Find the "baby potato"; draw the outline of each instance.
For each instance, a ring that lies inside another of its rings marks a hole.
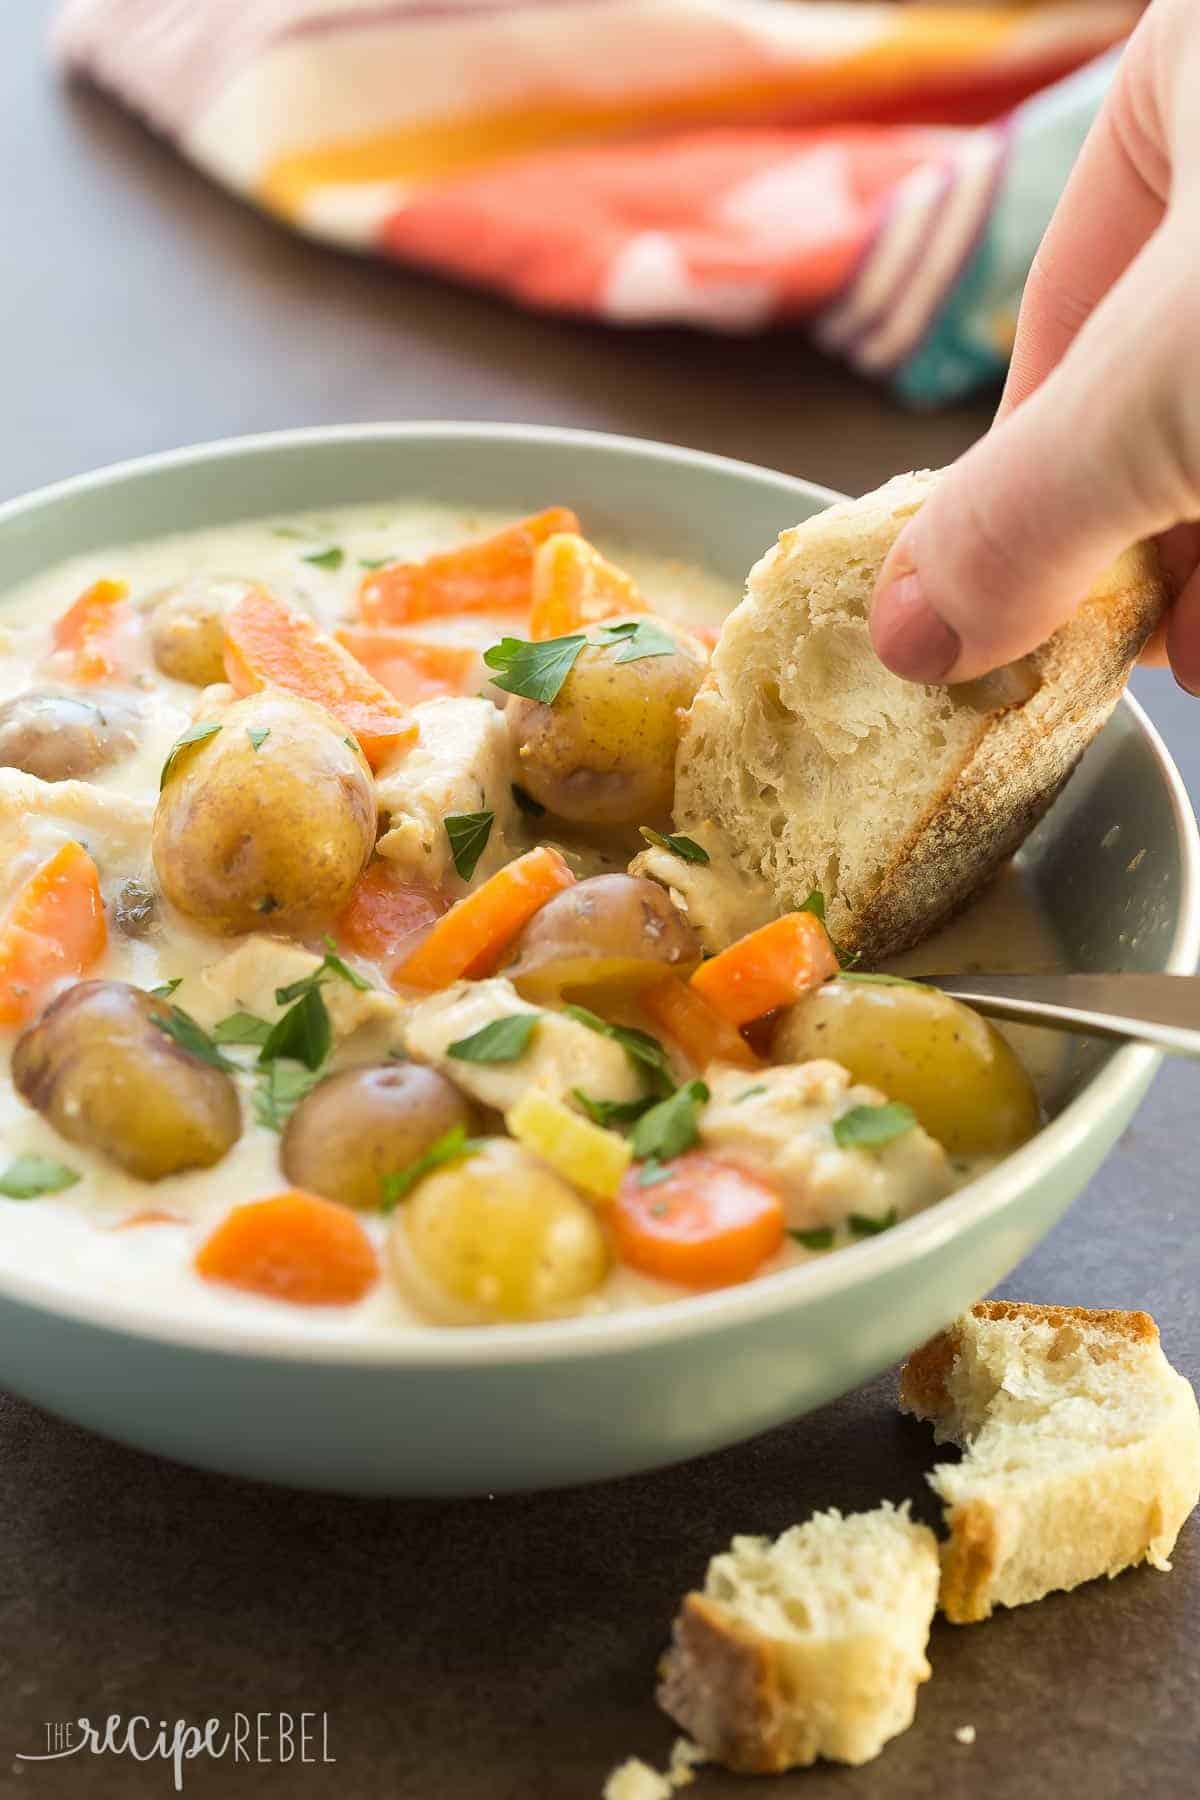
[[[675,652],[618,662],[619,644],[585,646],[552,704],[516,697],[506,709],[518,758],[519,784],[556,818],[573,824],[601,827],[658,823],[669,814],[674,794],[674,769],[681,711],[689,706],[704,672],[703,653],[680,638]]]
[[[155,604],[150,620],[149,633],[152,652],[159,671],[173,679],[200,687],[225,681],[223,620],[226,612],[252,584],[233,578],[195,577],[165,591]]]
[[[154,864],[162,891],[183,914],[213,932],[239,935],[265,926],[288,935],[329,919],[345,905],[373,849],[377,824],[373,780],[358,748],[325,709],[270,688],[234,704],[220,715],[214,735],[179,750],[167,774],[155,814],[152,842]]]
[[[1032,1082],[1004,1037],[986,1020],[961,1003],[933,989],[901,984],[834,980],[806,996],[783,1014],[770,1047],[775,1062],[799,1062],[826,1057],[844,1066],[857,1081],[879,1088],[889,1099],[910,1104],[922,1126],[952,1155],[1001,1155],[1019,1146],[1037,1130],[1041,1115]]]
[[[382,1178],[415,1162],[435,1141],[457,1125],[469,1133],[477,1123],[473,1107],[443,1074],[417,1064],[389,1064],[345,1070],[318,1083],[293,1112],[282,1135],[281,1162],[288,1179],[304,1190],[358,1209],[378,1208],[382,1200]]]
[[[48,782],[84,778],[130,753],[137,745],[136,714],[123,700],[91,699],[51,692],[31,691],[12,698],[0,708],[0,766],[19,769]]]
[[[389,1240],[391,1267],[400,1287],[426,1315],[446,1323],[486,1323],[539,1319],[566,1313],[602,1283],[610,1263],[605,1236],[591,1208],[557,1176],[513,1141],[496,1137],[471,1156],[426,1176],[398,1209]]]
[[[170,1005],[122,982],[90,981],[71,987],[17,1040],[11,1068],[16,1089],[66,1140],[98,1151],[133,1176],[150,1182],[189,1169],[209,1167],[219,1162],[241,1135],[241,1108],[231,1076],[190,1053],[161,1027],[171,1016]]]
[[[670,974],[688,975],[701,961],[701,945],[694,931],[657,882],[622,873],[589,877],[562,891],[535,913],[516,941],[514,961],[503,971],[526,999],[545,1004],[600,988],[627,992],[660,981]]]

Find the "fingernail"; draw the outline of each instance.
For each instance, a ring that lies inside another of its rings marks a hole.
[[[872,608],[871,635],[877,653],[886,666],[898,675],[914,681],[937,682],[944,680],[959,659],[962,647],[958,635],[925,601],[916,572],[900,575],[877,594]]]

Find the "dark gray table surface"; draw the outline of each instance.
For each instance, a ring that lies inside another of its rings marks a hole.
[[[664,1474],[569,1493],[440,1504],[343,1500],[277,1492],[185,1470],[110,1445],[9,1398],[0,1398],[0,1792],[77,1800],[169,1794],[169,1769],[105,1755],[32,1765],[16,1755],[44,1748],[44,1722],[119,1713],[170,1719],[305,1709],[328,1715],[329,1765],[191,1763],[186,1793],[343,1800],[587,1800],[626,1753],[663,1756],[673,1734],[651,1703],[654,1664],[676,1599],[734,1530],[777,1531],[819,1505],[872,1506],[881,1495],[919,1497],[931,1453],[926,1431],[895,1416],[891,1376],[759,1441]],[[10,0],[0,15],[0,339],[3,369],[0,499],[89,466],[213,436],[332,420],[449,417],[565,423],[643,434],[741,456],[859,492],[897,469],[950,459],[986,425],[988,405],[917,419],[810,353],[795,334],[731,343],[661,330],[617,336],[582,324],[533,320],[487,298],[321,250],[292,238],[215,191],[99,96],[59,92],[43,63],[46,0]],[[1144,1570],[964,1629],[937,1624],[916,1726],[864,1771],[821,1768],[771,1785],[771,1796],[961,1797],[1172,1800],[1200,1788],[1200,1528],[1192,1522],[1168,1577]],[[1084,1198],[1005,1287],[1017,1297],[1152,1309],[1176,1364],[1199,1378],[1195,1070],[1179,1065],[1165,1069],[1135,1124]],[[1161,674],[1141,674],[1135,685],[1200,794],[1200,711]],[[707,1772],[696,1800],[769,1790]],[[971,1748],[953,1737],[963,1722],[978,1728]]]

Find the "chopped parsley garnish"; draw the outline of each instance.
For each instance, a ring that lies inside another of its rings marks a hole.
[[[357,739],[351,735],[348,734],[343,737],[343,743],[357,755],[362,755],[361,747]]]
[[[739,1094],[733,1097],[731,1104],[739,1104],[749,1099],[770,1091],[765,1083],[758,1083],[744,1090]]]
[[[300,540],[309,540],[313,534],[301,528],[285,525],[281,525],[272,528],[272,535],[280,538]]]
[[[213,1029],[212,1036],[214,1043],[222,1045],[264,1045],[272,1029],[270,1022],[244,1011],[237,1011],[218,1022]]]
[[[300,997],[271,1028],[260,1050],[259,1063],[264,1064],[280,1059],[295,1060],[314,1072],[318,1070],[329,1054],[332,1044],[332,1028],[323,997],[314,977],[311,985],[306,985]]]
[[[515,1062],[525,1053],[540,1019],[540,1013],[519,1013],[493,1020],[474,1033],[449,1045],[446,1054],[454,1059],[472,1063],[493,1064]]]
[[[826,900],[822,890],[813,888],[797,910],[810,913],[824,923],[826,916]]]
[[[584,634],[577,633],[536,643],[507,636],[484,652],[483,661],[488,668],[496,672],[492,684],[506,692],[549,704],[556,698],[588,640]]]
[[[847,982],[885,986],[898,986],[923,989],[924,984],[894,974],[843,969],[835,979]]]
[[[660,1042],[648,1033],[635,1028],[611,1024],[582,1006],[567,1003],[563,1008],[564,1013],[579,1023],[619,1044],[640,1074],[648,1077],[655,1092],[661,1095],[671,1094],[675,1088],[664,1049]]]
[[[464,1125],[459,1124],[451,1128],[431,1144],[421,1156],[401,1170],[383,1176],[381,1180],[381,1211],[390,1212],[426,1174],[438,1168],[477,1154],[486,1140],[468,1138]]]
[[[847,1222],[852,1232],[859,1236],[871,1236],[880,1234],[893,1226],[897,1223],[897,1209],[893,1207],[886,1214],[878,1218],[856,1213],[849,1214]]]
[[[911,1130],[916,1125],[916,1115],[911,1107],[902,1102],[888,1102],[883,1104],[854,1106],[834,1120],[832,1128],[834,1140],[840,1148],[879,1148]]]
[[[148,991],[154,998],[168,998],[173,995],[182,983],[182,978],[174,978]]]
[[[652,1095],[626,1101],[615,1101],[593,1098],[580,1089],[576,1088],[571,1090],[573,1097],[592,1121],[605,1128],[632,1122],[640,1118],[654,1103]]]
[[[225,1072],[234,1072],[237,1066],[223,1055],[210,1035],[187,1013],[177,1006],[172,1006],[166,1011],[153,1014],[153,1024],[183,1049],[209,1065]]]
[[[323,940],[326,947],[326,954],[320,965],[307,976],[276,990],[275,997],[277,1005],[286,1005],[298,999],[310,990],[319,986],[326,977],[335,976],[361,992],[369,991],[371,984],[347,965],[337,953],[333,940],[327,936]]]
[[[804,1230],[794,1229],[788,1230],[788,1236],[810,1251],[826,1251],[832,1249],[834,1242],[834,1230],[831,1225]]]
[[[643,826],[639,828],[641,836],[650,844],[672,852],[681,858],[684,862],[696,864],[708,864],[710,860],[709,853],[692,839],[683,835],[660,833],[647,827]]]
[[[77,1184],[81,1178],[78,1172],[54,1160],[36,1155],[24,1155],[16,1158],[0,1175],[0,1194],[11,1199],[23,1200],[60,1192]]]
[[[374,558],[359,557],[358,561],[361,568],[373,571],[389,565],[397,560],[393,555]]]
[[[247,736],[255,753],[259,750],[264,742],[270,735],[270,727],[247,727]]]
[[[194,724],[176,740],[168,754],[160,773],[160,792],[164,788],[184,750],[212,738],[222,730],[221,724],[216,722]]]
[[[599,627],[600,636],[608,643],[619,646],[613,659],[614,663],[622,664],[657,656],[673,654],[679,650],[679,644],[656,623],[648,618]]]
[[[340,569],[344,561],[344,550],[339,546],[334,545],[323,550],[304,554],[300,560],[313,566],[332,571]]]
[[[494,820],[494,811],[484,810],[477,812],[446,816],[444,826],[456,870],[461,878],[468,881],[473,876],[479,860],[489,840]]]
[[[258,1123],[280,1132],[294,1108],[318,1082],[318,1075],[295,1063],[272,1061],[264,1071],[263,1076],[253,1095],[253,1106]]]
[[[673,1172],[671,1168],[660,1163],[656,1157],[650,1157],[644,1163],[638,1174],[638,1185],[643,1188],[657,1185],[671,1178]],[[650,1208],[653,1216],[664,1216],[667,1209],[663,1206]]]
[[[520,811],[531,817],[539,818],[545,815],[546,808],[522,787],[515,783],[511,786],[512,798]]]
[[[707,1086],[702,1080],[692,1080],[645,1113],[634,1125],[630,1140],[635,1158],[644,1161],[666,1162],[687,1150],[697,1141],[699,1113],[711,1096]]]

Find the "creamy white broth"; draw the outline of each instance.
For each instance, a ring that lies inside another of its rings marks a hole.
[[[122,1294],[201,1319],[295,1320],[297,1332],[350,1337],[422,1322],[385,1273],[370,1293],[354,1306],[292,1307],[201,1279],[192,1268],[196,1248],[234,1205],[287,1187],[279,1166],[279,1136],[257,1122],[243,1081],[244,1135],[217,1167],[146,1183],[129,1178],[98,1155],[65,1140],[21,1101],[7,1078],[0,1082],[0,1156],[40,1155],[64,1162],[83,1176],[77,1187],[27,1202],[0,1198],[0,1267],[49,1274],[68,1292]],[[197,575],[240,577],[259,581],[331,627],[349,618],[365,564],[388,556],[414,560],[501,528],[511,516],[408,503],[238,524],[92,553],[57,566],[4,596],[0,616],[0,702],[37,685],[69,687],[54,663],[52,625],[89,584],[104,577],[126,581],[135,607],[147,609],[162,590]],[[1050,940],[1016,878],[1010,876],[969,915],[902,965],[932,968],[1043,966],[1055,960]],[[87,778],[97,788],[153,806],[165,757],[181,732],[205,713],[199,690],[159,674],[145,649],[142,669],[124,691],[142,715],[137,752]],[[163,930],[132,940],[110,929],[108,951],[88,976],[120,980],[145,988],[193,974],[225,955],[236,941],[201,932],[159,900]],[[658,612],[685,623],[717,625],[739,597],[732,585],[689,565],[602,542],[600,547],[634,575]],[[678,1299],[683,1290],[617,1264],[601,1290],[577,1309],[586,1314]],[[36,820],[26,843],[5,858],[3,900],[57,840],[87,837],[87,826],[64,820]],[[485,646],[507,631],[521,635],[525,620],[490,617],[420,624],[421,633]],[[107,900],[126,876],[154,885],[147,833],[140,851],[101,871]],[[1058,1048],[1041,1032],[1020,1051],[1041,1085],[1052,1084]],[[809,1254],[789,1240],[763,1273],[806,1259]],[[363,1214],[360,1221],[381,1251],[389,1224],[383,1217]],[[336,546],[344,553],[340,568],[322,568],[304,559]],[[126,1224],[137,1213],[175,1214],[180,1222]],[[986,1165],[978,1159],[957,1166],[958,1184]],[[256,1052],[233,1049],[227,1053],[249,1070]],[[593,867],[624,865],[598,850]],[[560,841],[548,822],[538,839]],[[5,1032],[5,1069],[15,1033]]]

